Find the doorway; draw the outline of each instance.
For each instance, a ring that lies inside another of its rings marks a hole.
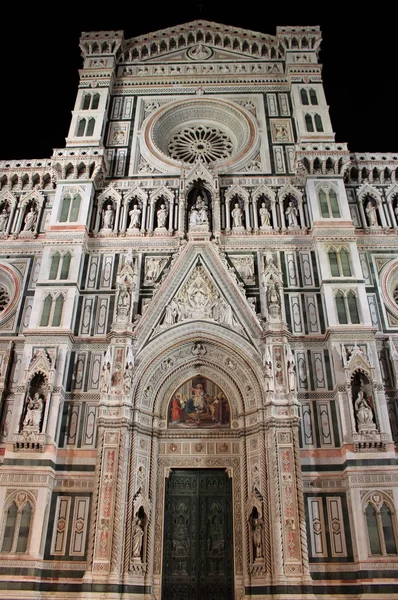
[[[166,483],[163,554],[162,600],[233,600],[234,596],[232,482],[224,469],[173,469]]]

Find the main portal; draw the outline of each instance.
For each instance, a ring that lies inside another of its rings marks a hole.
[[[174,469],[166,483],[164,534],[163,569],[162,600],[233,600],[234,596],[232,495],[232,483],[224,469]]]

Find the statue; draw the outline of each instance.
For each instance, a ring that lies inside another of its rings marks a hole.
[[[364,432],[375,431],[376,429],[373,416],[373,412],[366,398],[365,398],[363,389],[360,389],[357,397],[355,401],[354,407],[358,423],[358,432]]]
[[[164,320],[164,324],[169,325],[173,325],[176,321],[178,317],[178,306],[177,304],[173,299],[168,306],[166,308],[166,312]]]
[[[35,228],[37,221],[38,214],[35,208],[36,207],[32,205],[31,209],[30,210],[26,215],[24,222],[24,226],[23,231],[33,231]]]
[[[263,559],[263,543],[262,539],[263,531],[263,524],[262,519],[253,519],[252,526],[253,552],[254,550],[254,560]]]
[[[144,532],[141,525],[141,520],[135,517],[133,522],[133,526],[132,537],[133,538],[132,545],[132,556],[134,560],[141,560],[141,555],[142,547]]]
[[[3,208],[0,214],[0,232],[4,232],[6,231],[9,217],[9,214],[6,208]]]
[[[264,202],[263,202],[259,211],[261,224],[261,227],[269,227],[271,226],[270,217],[271,216],[269,211]]]
[[[231,214],[233,221],[233,228],[240,228],[242,227],[242,223],[243,213],[238,203],[235,203],[234,209],[233,209]]]
[[[295,359],[291,349],[289,345],[287,347],[286,357],[288,365],[287,369],[288,371],[288,381],[289,391],[296,391],[296,387],[297,383],[296,376]]]
[[[266,392],[270,391],[274,391],[274,378],[272,358],[269,349],[268,345],[266,345],[263,356],[263,362],[265,382],[265,390]]]
[[[189,224],[190,228],[203,225],[209,223],[208,215],[208,211],[206,203],[202,196],[199,194],[196,199],[195,203],[193,204],[189,213]]]
[[[129,394],[131,390],[133,378],[133,363],[129,361],[128,365],[125,370],[123,377],[123,394],[128,395],[130,395]]]
[[[292,227],[294,228],[298,227],[298,210],[291,200],[285,212],[285,214],[287,219],[287,223],[288,227]]]
[[[114,213],[112,206],[112,204],[108,204],[106,208],[102,212],[102,225],[103,229],[112,229],[113,225]]]
[[[110,388],[111,376],[110,368],[110,364],[111,363],[107,362],[103,365],[100,377],[99,388],[101,393],[109,393]]]
[[[33,399],[29,396],[27,398],[27,407],[25,417],[23,423],[23,429],[28,426],[36,427],[39,431],[40,428],[41,418],[43,410],[43,401],[39,393],[35,392]]]
[[[140,228],[141,216],[141,211],[138,205],[136,203],[133,207],[133,209],[129,211],[130,221],[130,223],[128,229]]]
[[[376,207],[373,203],[372,200],[368,200],[365,210],[368,222],[369,227],[377,226],[377,222]]]
[[[166,204],[161,204],[160,208],[157,212],[157,223],[159,228],[165,228],[166,224],[167,214],[168,216],[168,211],[165,205]]]

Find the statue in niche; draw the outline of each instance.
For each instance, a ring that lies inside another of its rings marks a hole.
[[[133,229],[138,228],[140,227],[141,219],[141,211],[138,205],[136,203],[130,211],[129,210],[130,223],[128,229]]]
[[[298,221],[298,210],[293,201],[290,201],[285,211],[285,215],[287,220],[287,224],[289,228],[296,228],[299,226]]]
[[[377,222],[376,205],[373,204],[372,200],[369,199],[366,205],[365,209],[366,217],[367,215],[368,225],[371,227],[377,226]]]
[[[38,431],[40,431],[40,427],[44,405],[43,399],[37,391],[33,396],[33,400],[28,394],[26,404],[26,411],[23,423],[23,431],[28,427],[30,428],[34,428]]]
[[[280,320],[282,308],[282,276],[275,263],[275,259],[273,253],[267,251],[265,258],[265,268],[262,277],[263,287],[265,288],[266,306],[266,316],[272,320]]]
[[[103,208],[102,215],[102,228],[105,229],[112,229],[113,225],[114,217],[114,212],[112,204],[108,204],[104,210]]]
[[[166,226],[166,222],[168,214],[168,210],[165,204],[162,204],[157,212],[157,222],[158,228],[165,228]]]
[[[0,214],[0,232],[4,232],[6,231],[9,218],[9,213],[7,209],[7,205],[4,205],[4,206]]]
[[[38,213],[34,205],[32,205],[30,210],[26,215],[25,217],[23,231],[33,231],[35,228],[37,222],[38,214]]]
[[[255,561],[259,560],[263,558],[263,520],[259,518],[254,518],[252,522],[252,531],[253,551],[254,559]]]
[[[101,393],[109,393],[110,388],[111,378],[110,364],[109,362],[105,362],[102,368],[101,374],[100,377],[99,388]]]
[[[365,433],[372,432],[376,431],[376,426],[374,421],[374,417],[372,409],[365,395],[363,388],[360,388],[356,399],[354,405],[354,407],[358,425],[358,433]]]
[[[271,216],[270,212],[266,206],[266,205],[263,201],[262,203],[259,211],[260,217],[261,227],[266,228],[272,227],[271,226]]]
[[[126,396],[130,393],[132,385],[133,377],[133,370],[134,366],[132,362],[129,362],[126,366],[126,368],[123,377],[123,392]]]
[[[269,350],[268,345],[266,345],[263,357],[264,374],[265,380],[265,391],[270,392],[274,391],[274,378],[272,358]]]
[[[144,532],[142,527],[141,520],[136,516],[133,521],[133,525],[132,538],[133,538],[132,545],[132,556],[135,561],[141,561],[141,557],[143,540]]]
[[[289,391],[296,391],[297,383],[296,372],[295,361],[294,356],[291,349],[288,344],[286,354],[287,365],[288,377],[288,381]]]
[[[189,213],[189,229],[195,228],[199,226],[203,229],[202,225],[205,225],[207,231],[209,221],[207,204],[202,196],[199,193],[194,204],[193,204]]]
[[[236,202],[232,211],[231,214],[233,222],[233,228],[242,228],[243,218],[243,212],[239,205],[240,204]]]
[[[132,301],[132,294],[136,287],[137,272],[136,271],[135,264],[133,263],[132,250],[130,249],[125,258],[124,264],[118,271],[116,282],[116,320],[119,322],[124,322],[129,318]]]

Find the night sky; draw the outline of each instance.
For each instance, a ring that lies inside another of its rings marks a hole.
[[[150,14],[138,16],[134,11],[134,2],[122,11],[123,4],[115,3],[114,14],[95,14],[95,9],[81,12],[79,4],[70,6],[70,11],[59,3],[50,17],[51,26],[41,19],[39,10],[19,14],[19,9],[13,8],[10,16],[2,21],[2,87],[1,100],[2,106],[0,159],[46,158],[51,156],[53,148],[64,147],[78,86],[78,70],[81,66],[79,39],[81,31],[108,30],[124,30],[126,39],[198,19],[208,20],[274,35],[278,25],[320,25],[322,34],[320,61],[323,65],[323,80],[337,142],[347,142],[351,152],[398,152],[397,86],[396,81],[398,50],[394,16],[380,10],[377,14],[364,14],[364,9],[359,7],[351,17],[344,14],[343,4],[336,15],[336,5],[324,3],[322,14],[313,12],[308,8],[270,11],[265,3],[256,3],[252,6],[263,7],[261,15],[252,9],[245,14],[230,8],[230,3],[209,4],[173,4],[167,9],[152,3],[141,4]],[[325,16],[328,8],[333,15]]]

